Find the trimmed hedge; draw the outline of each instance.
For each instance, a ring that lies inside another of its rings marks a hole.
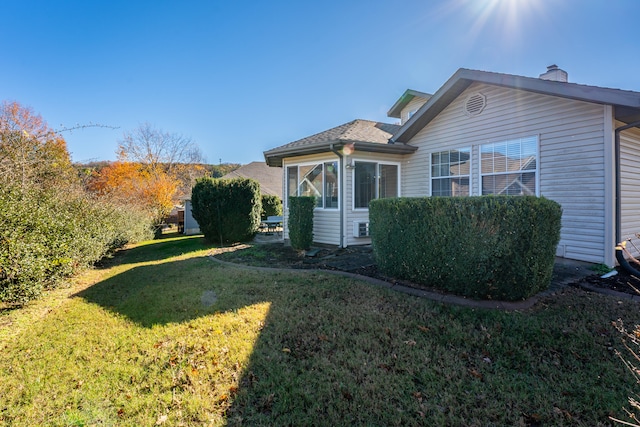
[[[559,242],[562,210],[559,204],[548,199],[531,196],[483,196],[479,197],[445,197],[378,199],[370,203],[369,214],[372,243],[375,259],[381,271],[391,276],[434,287],[463,296],[482,299],[515,300],[525,299],[547,288],[550,284],[555,257],[556,247]]]
[[[289,214],[287,223],[288,227],[291,246],[295,249],[300,250],[306,250],[310,248],[313,241],[313,219],[314,211],[317,201],[316,197],[303,196],[298,197],[289,197]]]
[[[269,195],[263,194],[261,197],[262,206],[262,210],[261,215],[262,219],[266,219],[270,216],[280,216],[283,214],[282,203],[281,199],[277,196],[273,195]]]
[[[261,196],[258,182],[251,179],[239,178],[227,180],[207,177],[198,180],[192,191],[192,213],[206,239],[211,242],[234,243],[251,240],[259,230],[261,207]]]
[[[63,279],[72,275],[98,261],[111,252],[131,241],[138,241],[152,238],[150,217],[134,208],[121,206],[95,200],[80,192],[69,192],[32,188],[24,190],[16,187],[0,187],[0,301],[16,304],[23,304],[38,297],[43,290],[57,286]]]

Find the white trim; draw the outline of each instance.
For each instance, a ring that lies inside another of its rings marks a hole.
[[[603,112],[604,117],[603,121],[604,125],[603,134],[604,166],[604,263],[611,267],[615,265],[615,253],[614,249],[618,242],[615,242],[616,205],[615,196],[615,163],[614,120],[614,113],[611,105],[604,105]]]
[[[479,144],[478,145],[479,168],[478,169],[478,188],[479,196],[483,196],[483,191],[482,180],[484,176],[495,176],[508,175],[522,173],[528,173],[535,172],[535,196],[540,196],[540,144],[541,134],[536,134],[532,135],[503,139],[496,141],[489,141]],[[482,173],[482,147],[491,144],[497,144],[521,141],[529,138],[536,138],[536,155],[535,159],[536,163],[536,167],[534,171],[530,170],[525,170],[488,173]]]
[[[339,209],[342,216],[341,222],[342,224],[342,234],[340,237],[341,247],[346,248],[348,244],[347,219],[346,198],[347,200],[346,188],[347,170],[346,166],[347,162],[347,156],[343,156],[339,163],[341,166],[340,184],[341,186],[339,190],[342,197],[339,197]]]
[[[322,183],[322,207],[315,206],[313,211],[320,210],[332,212],[340,210],[342,202],[341,201],[341,189],[342,181],[341,176],[338,176],[337,182],[338,186],[337,190],[338,198],[338,207],[324,207],[325,199],[324,201],[326,186],[325,177],[326,173],[325,168],[325,163],[336,163],[338,166],[337,170],[340,172],[340,163],[338,158],[331,156],[333,157],[322,157],[315,160],[309,160],[301,162],[297,162],[287,163],[283,158],[284,178],[284,185],[283,194],[286,195],[287,201],[289,196],[288,189],[289,182],[288,175],[288,167],[298,167],[298,181],[300,177],[299,167],[304,166],[312,166],[322,165],[322,174],[323,178]],[[288,202],[282,207],[288,209]]]
[[[351,157],[353,158],[349,159],[354,162],[372,163],[376,165],[376,174],[380,173],[379,172],[379,165],[393,165],[397,167],[397,197],[402,197],[401,188],[402,175],[401,166],[401,162],[380,160],[368,159],[360,159]],[[351,174],[351,212],[368,212],[368,208],[355,208],[355,169],[354,167]],[[376,193],[378,190],[378,180],[376,180]],[[379,198],[377,193],[375,199]]]
[[[536,173],[535,179],[536,191],[536,196],[541,197],[541,175],[540,171],[541,147],[541,140],[542,136],[539,132],[536,136],[537,137],[536,156],[536,169],[535,173]]]
[[[467,197],[472,195],[473,191],[473,146],[467,146],[465,147],[449,148],[446,150],[434,151],[428,152],[427,156],[428,170],[428,197],[433,197],[433,180],[443,178],[460,178],[469,177],[469,193]],[[432,155],[436,153],[441,153],[444,151],[449,151],[447,152],[462,150],[467,148],[469,151],[469,171],[468,175],[462,175],[447,177],[433,177],[432,172],[433,167],[432,160]]]

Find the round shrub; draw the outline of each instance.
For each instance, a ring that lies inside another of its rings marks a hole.
[[[266,219],[270,216],[281,216],[283,212],[282,207],[282,203],[281,199],[277,196],[273,195],[269,195],[263,194],[261,197],[262,206],[262,210],[261,215],[262,219]]]
[[[206,239],[212,242],[233,243],[251,240],[258,231],[260,222],[261,202],[259,184],[256,180],[240,178],[232,179],[200,178],[192,190],[192,213]]]

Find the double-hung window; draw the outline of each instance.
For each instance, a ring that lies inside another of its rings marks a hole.
[[[399,186],[398,165],[369,162],[363,162],[355,161],[354,178],[354,186],[353,193],[355,209],[367,209],[370,201],[377,198],[397,197],[399,194]]]
[[[500,195],[537,195],[536,178],[538,142],[538,136],[529,137],[495,143],[485,144],[480,147],[480,166],[483,195],[493,194]]]
[[[288,196],[310,196],[316,198],[316,208],[338,209],[338,163],[335,161],[314,164],[291,166],[287,167],[287,192]]]
[[[432,196],[470,196],[470,148],[462,148],[455,150],[447,150],[431,154],[431,192]]]

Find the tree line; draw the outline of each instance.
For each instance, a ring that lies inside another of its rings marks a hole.
[[[207,166],[198,147],[190,138],[157,129],[145,122],[136,129],[125,133],[118,144],[116,161],[81,165],[73,164],[62,133],[51,128],[42,117],[31,109],[16,102],[3,101],[0,105],[0,302],[7,304],[23,304],[39,296],[43,291],[58,286],[63,279],[100,260],[128,243],[152,238],[154,227],[160,223],[182,196],[188,196],[192,186],[198,178],[226,173],[240,165]]]

